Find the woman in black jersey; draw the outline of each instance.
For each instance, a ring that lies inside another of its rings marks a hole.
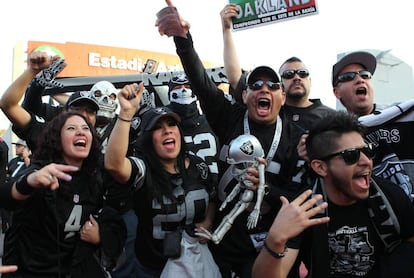
[[[109,140],[105,157],[105,166],[118,182],[135,188],[134,199],[134,207],[139,220],[135,245],[135,250],[142,272],[140,277],[170,277],[166,273],[165,265],[174,265],[169,270],[176,270],[174,263],[178,259],[186,272],[186,277],[194,277],[189,271],[195,268],[190,256],[182,256],[186,251],[184,242],[189,241],[201,252],[201,271],[197,277],[217,277],[218,271],[206,244],[198,244],[206,241],[193,233],[201,226],[207,229],[211,229],[214,208],[215,186],[207,164],[199,158],[186,152],[182,132],[178,125],[180,120],[179,116],[166,107],[141,109],[140,118],[132,118],[139,107],[143,89],[143,85],[131,84],[124,87],[120,92],[118,97],[121,108],[118,118]],[[140,130],[137,141],[139,154],[135,156],[127,156],[128,141],[131,122],[141,121]],[[190,261],[184,259],[190,257]]]
[[[125,238],[125,227],[122,219],[112,208],[102,207],[104,190],[100,173],[102,164],[99,143],[92,125],[81,115],[65,111],[54,118],[43,131],[31,164],[16,182],[12,181],[2,188],[0,203],[10,209],[14,209],[13,221],[5,249],[4,264],[16,264],[19,270],[15,273],[3,274],[3,277],[105,277],[102,266],[109,266],[99,264],[99,258],[108,261],[115,261],[122,249]]]

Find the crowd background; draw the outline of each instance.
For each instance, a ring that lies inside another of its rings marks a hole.
[[[403,4],[392,4],[398,12],[390,12],[389,7],[374,0],[360,1],[356,0],[340,1],[318,0],[319,14],[236,32],[234,36],[243,68],[249,69],[257,65],[266,64],[278,68],[286,57],[297,56],[306,62],[313,76],[312,98],[321,98],[323,103],[331,107],[335,106],[335,97],[331,94],[330,79],[331,65],[337,60],[337,54],[347,51],[362,49],[392,50],[391,54],[395,55],[410,65],[414,65],[414,57],[408,36],[402,36],[393,30],[399,26],[410,26],[414,20],[409,9]],[[0,18],[2,41],[0,48],[0,59],[3,65],[0,69],[0,92],[4,92],[13,77],[13,48],[17,41],[35,40],[57,42],[79,42],[160,52],[175,54],[172,41],[161,38],[154,30],[155,14],[165,5],[163,0],[149,1],[144,9],[139,1],[123,0],[116,3],[102,3],[96,0],[87,2],[75,0],[57,9],[55,1],[47,0],[41,4],[29,2],[21,6],[21,1],[0,3],[0,8],[6,14]],[[174,4],[193,26],[197,26],[192,33],[199,54],[204,60],[222,62],[222,39],[219,12],[228,1],[222,0],[200,3],[177,0]],[[262,38],[265,43],[261,44],[261,50],[251,54],[251,44],[243,44],[253,38]],[[72,20],[76,17],[88,19],[97,15],[106,15],[114,20]],[[354,28],[350,23],[349,14],[354,18],[363,18],[364,24]],[[35,23],[42,28],[32,27],[32,14],[41,14],[48,15],[37,18]],[[278,40],[269,38],[269,34],[281,34]],[[7,128],[8,122],[3,120],[1,128]],[[124,26],[135,26],[133,32]],[[291,43],[278,43],[287,38]]]
[[[273,63],[269,63],[269,61],[268,60],[262,63],[267,64],[273,66]],[[128,120],[121,119],[121,121],[127,122],[131,122],[132,121]],[[260,62],[260,59],[256,59],[256,64],[259,60]],[[345,80],[347,81],[343,81],[343,82],[347,82],[352,80]],[[266,39],[265,37],[261,37],[261,39]],[[330,69],[332,67],[330,66],[326,67]],[[328,80],[327,84],[331,83]],[[274,68],[277,68],[277,66],[274,66]],[[397,102],[400,99],[396,99]],[[282,55],[285,57],[286,57],[286,55]],[[301,52],[297,52],[296,54],[299,53]],[[268,86],[270,89],[269,85],[265,85]],[[189,18],[187,17],[186,17],[187,19]],[[329,64],[332,65],[332,64],[333,63]],[[347,50],[349,50],[348,48]],[[272,54],[274,54],[273,52]],[[317,76],[316,78],[318,78]],[[248,80],[247,82],[249,82]],[[249,85],[251,85],[250,83]],[[313,89],[312,91],[314,91]],[[195,28],[194,29],[195,31]],[[330,79],[330,76],[329,77]],[[335,84],[334,85],[335,87]]]

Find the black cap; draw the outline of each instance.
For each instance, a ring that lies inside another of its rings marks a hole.
[[[99,109],[99,105],[97,101],[92,97],[89,91],[79,91],[72,93],[72,94],[69,98],[66,104],[66,109],[69,109],[70,106],[78,106],[82,103],[88,104],[88,105],[96,111],[100,110]]]
[[[150,108],[145,111],[141,116],[141,123],[140,127],[141,131],[148,131],[152,130],[158,121],[160,119],[164,117],[170,117],[179,122],[181,121],[180,117],[170,109],[167,107],[163,106],[163,107]]]
[[[259,66],[255,68],[247,75],[246,79],[246,83],[249,85],[252,84],[258,80],[260,76],[266,76],[272,79],[270,80],[277,83],[279,83],[281,79],[280,78],[278,74],[271,68],[267,66]]]
[[[190,83],[185,73],[181,72],[177,73],[172,74],[171,78],[170,78],[168,86],[169,88],[169,93],[175,86],[180,85],[190,85]]]
[[[375,56],[368,52],[363,51],[359,51],[357,52],[353,52],[346,55],[340,59],[337,63],[333,65],[332,74],[332,85],[335,86],[335,84],[340,72],[348,65],[353,64],[359,64],[361,65],[368,71],[372,74],[374,74],[376,67],[377,62]]]

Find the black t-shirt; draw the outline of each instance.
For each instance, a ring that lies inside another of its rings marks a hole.
[[[30,113],[31,118],[30,121],[24,128],[20,129],[16,128],[13,124],[12,128],[13,132],[20,138],[26,141],[28,148],[34,153],[37,147],[37,141],[42,131],[46,126],[47,122],[41,117],[37,116],[32,113]]]
[[[282,107],[281,112],[285,114],[287,120],[291,122],[304,132],[308,131],[315,122],[325,118],[327,113],[334,111],[335,110],[323,104],[320,99],[309,99],[313,103],[309,106],[305,107],[297,107],[285,104]]]
[[[391,215],[387,212],[383,201],[376,207],[367,199],[350,206],[338,206],[329,201],[327,213],[331,220],[325,225],[320,225],[307,229],[301,236],[288,241],[289,248],[298,248],[299,237],[303,243],[300,247],[300,254],[307,258],[311,257],[312,263],[311,268],[316,277],[322,277],[324,265],[328,268],[332,277],[346,277],[350,278],[365,277],[379,277],[380,266],[379,259],[384,253],[385,247],[380,235],[388,242],[389,239],[408,239],[414,235],[414,207],[403,191],[396,185],[378,177],[374,177],[374,179],[390,204],[398,221],[399,233],[390,220]],[[371,188],[370,199],[377,196]],[[370,216],[373,211],[380,217],[376,218]]]

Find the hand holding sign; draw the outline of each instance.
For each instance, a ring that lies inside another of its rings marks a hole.
[[[189,24],[181,19],[176,8],[170,0],[165,0],[168,6],[160,10],[157,14],[157,20],[155,26],[157,26],[160,34],[163,35],[167,35],[168,37],[173,36],[177,36],[187,38],[187,33],[189,28]]]

